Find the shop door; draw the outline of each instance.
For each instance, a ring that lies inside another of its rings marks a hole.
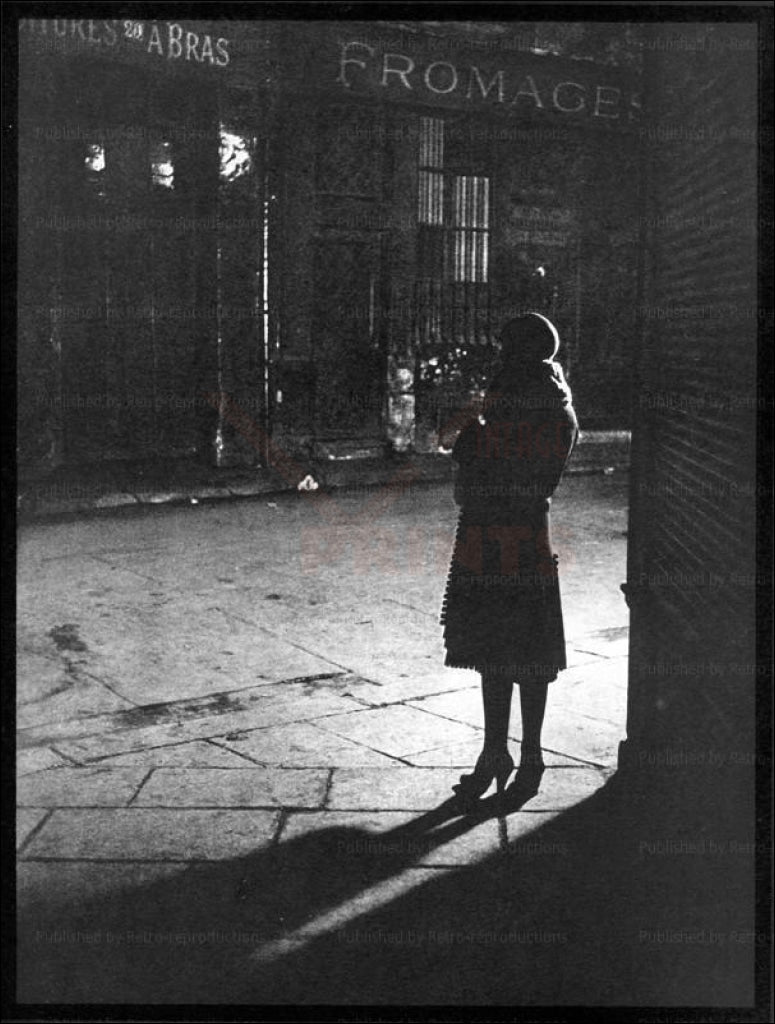
[[[312,372],[314,379],[313,428],[316,452],[323,458],[376,452],[385,435],[383,408],[386,401],[387,371],[383,333],[384,243],[385,150],[379,114],[368,106],[336,104],[323,106],[316,111],[314,183],[316,205],[313,250],[311,329]]]
[[[379,444],[383,434],[383,409],[386,373],[380,329],[381,247],[379,237],[327,237],[318,242],[315,253],[315,294],[313,328],[313,341],[315,384],[315,434],[317,442],[333,454],[341,447]]]
[[[62,363],[64,448],[66,460],[73,465],[104,460],[210,456],[215,443],[215,412],[204,396],[217,388],[216,273],[217,246],[215,204],[218,169],[218,132],[207,94],[165,79],[149,81],[135,71],[112,69],[110,81],[94,88],[94,69],[78,68],[61,82],[62,117],[72,141],[63,146],[58,214],[54,222],[58,264],[54,309]]]

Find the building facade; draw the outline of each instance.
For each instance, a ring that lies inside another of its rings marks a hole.
[[[20,26],[20,467],[33,473],[52,466],[188,457],[213,465],[267,463],[271,445],[318,458],[350,458],[391,449],[439,452],[446,420],[478,390],[492,362],[499,326],[520,310],[537,307],[555,318],[564,340],[563,358],[586,426],[629,426],[629,366],[634,335],[641,104],[638,69],[623,60],[560,56],[520,27],[382,23],[81,21],[27,19]],[[256,426],[247,438],[228,411],[238,408]]]

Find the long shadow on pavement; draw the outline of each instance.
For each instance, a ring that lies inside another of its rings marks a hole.
[[[688,796],[669,788],[637,790],[615,777],[595,795],[528,833],[508,841],[509,814],[501,819],[502,851],[459,869],[418,868],[424,854],[499,812],[495,800],[483,801],[476,815],[454,818],[450,802],[400,828],[378,834],[355,828],[324,828],[238,859],[185,866],[173,876],[52,910],[44,888],[19,910],[19,1002],[270,1004],[699,1005],[751,1005],[756,942],[742,938],[753,930],[753,861],[729,846],[752,842],[741,802],[718,800],[704,783]],[[751,780],[741,780],[737,788],[744,793]]]

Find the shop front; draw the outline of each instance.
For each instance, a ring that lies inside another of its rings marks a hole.
[[[478,49],[475,31],[461,37],[415,25],[411,34],[391,24],[284,24],[277,36],[278,65],[283,69],[276,150],[281,178],[283,228],[278,234],[284,287],[279,348],[273,354],[277,435],[306,446],[320,457],[351,457],[385,448],[437,452],[444,426],[481,386],[493,361],[499,327],[523,309],[540,309],[555,318],[564,340],[563,356],[586,427],[629,428],[628,362],[633,344],[638,210],[639,82],[634,71],[516,50],[513,31]]]
[[[21,473],[63,465],[78,467],[130,460],[199,459],[209,463],[223,458],[229,444],[213,396],[227,386],[260,417],[264,415],[265,315],[264,261],[266,102],[243,71],[246,63],[244,40],[231,24],[107,20],[27,19],[20,23],[20,146],[19,436]],[[260,47],[248,56],[251,68],[260,65]]]

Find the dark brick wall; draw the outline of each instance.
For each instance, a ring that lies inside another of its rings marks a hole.
[[[636,747],[694,748],[726,758],[752,750],[753,707],[756,679],[754,642],[755,550],[755,463],[757,304],[756,279],[756,26],[678,24],[654,27],[650,37],[648,102],[653,114],[644,125],[649,156],[640,347],[634,430],[629,565],[632,623],[628,736]]]

